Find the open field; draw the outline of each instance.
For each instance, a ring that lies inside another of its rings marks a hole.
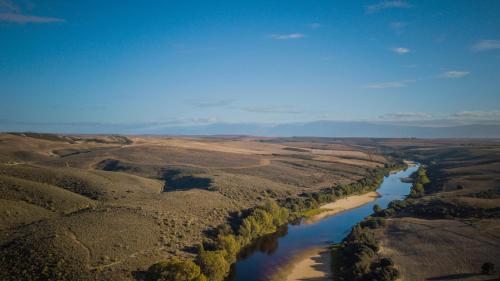
[[[94,136],[63,136],[44,134],[0,134],[0,263],[1,267],[0,280],[28,279],[34,276],[44,276],[50,279],[93,280],[142,280],[144,271],[156,261],[172,255],[191,256],[193,247],[210,237],[210,231],[230,218],[232,214],[260,204],[267,198],[278,199],[354,181],[367,175],[369,170],[387,163],[388,159],[371,147],[364,147],[348,141],[288,140],[243,137],[225,138],[197,138]]]
[[[431,220],[407,217],[389,220],[384,237],[381,243],[381,255],[390,256],[398,266],[403,280],[491,280],[491,276],[479,275],[481,266],[485,262],[492,262],[496,264],[500,263],[500,234],[499,236],[500,226],[498,219],[484,219],[471,222],[467,221],[447,220],[440,219]]]
[[[403,154],[426,165],[431,183],[425,187],[426,195],[415,200],[410,207],[405,208],[394,217],[387,219],[387,223],[379,237],[381,241],[381,255],[392,258],[400,272],[402,280],[494,280],[496,276],[480,275],[481,265],[488,261],[500,266],[500,142],[491,140],[385,140],[378,143],[385,149]]]

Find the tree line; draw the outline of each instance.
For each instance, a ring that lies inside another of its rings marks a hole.
[[[165,281],[222,281],[228,274],[232,263],[236,262],[239,251],[256,239],[265,235],[273,233],[281,226],[303,216],[305,211],[312,210],[325,203],[331,202],[349,195],[368,192],[377,189],[383,179],[390,171],[401,167],[401,163],[397,162],[393,164],[387,164],[383,167],[373,169],[369,171],[367,176],[351,184],[343,184],[330,187],[317,192],[306,193],[276,201],[268,200],[263,205],[255,207],[241,214],[236,226],[227,223],[218,227],[216,237],[213,241],[199,246],[198,253],[194,260],[182,260],[176,257],[157,262],[148,269],[147,276],[148,281],[160,280]]]

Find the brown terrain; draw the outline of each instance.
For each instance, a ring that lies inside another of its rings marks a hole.
[[[380,235],[382,255],[392,258],[401,275],[401,280],[498,280],[498,272],[493,276],[480,274],[482,264],[490,261],[498,267],[500,263],[500,142],[491,140],[385,140],[378,143],[387,150],[394,150],[427,165],[431,184],[426,187],[426,195],[416,201],[418,207],[406,208],[395,217],[388,219],[385,227]]]
[[[261,203],[268,198],[277,199],[344,183],[349,183],[366,176],[369,170],[383,165],[388,161],[371,142],[367,143],[345,139],[279,139],[238,137],[210,138],[122,136],[71,136],[40,134],[5,134],[0,134],[0,280],[25,280],[51,278],[70,280],[141,280],[143,271],[156,261],[173,255],[182,256],[192,255],[192,248],[208,238],[211,230],[228,220],[233,214]]]

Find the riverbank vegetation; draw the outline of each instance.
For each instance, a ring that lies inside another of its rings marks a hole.
[[[390,259],[382,257],[378,254],[379,248],[379,243],[375,236],[375,230],[384,225],[384,221],[380,218],[373,217],[369,217],[355,226],[349,234],[342,242],[331,247],[332,255],[332,267],[336,280],[345,281],[392,281],[398,279],[399,273]]]
[[[256,239],[274,232],[281,226],[301,217],[313,214],[317,214],[318,208],[321,204],[332,202],[350,195],[364,193],[375,190],[382,183],[384,176],[394,170],[402,167],[402,163],[398,163],[371,170],[368,177],[359,180],[351,184],[339,185],[325,189],[320,192],[304,193],[296,197],[289,197],[283,200],[274,201],[270,200],[263,204],[241,214],[238,218],[236,224],[226,224],[218,227],[216,237],[213,241],[200,245],[197,256],[193,262],[177,264],[189,267],[183,272],[187,275],[176,280],[203,280],[190,278],[207,278],[212,281],[222,281],[229,272],[230,265],[236,261],[239,251],[250,244]],[[161,272],[170,268],[163,265],[172,263],[169,261],[161,261],[148,268],[148,280],[170,280],[163,277],[168,275]],[[200,277],[193,277],[193,263],[200,271]]]
[[[412,187],[410,193],[410,197],[415,198],[421,197],[425,195],[426,191],[426,187],[430,182],[430,181],[427,175],[427,171],[425,167],[421,166],[420,166],[417,172],[410,177],[414,179]]]
[[[354,226],[348,236],[340,243],[332,245],[331,249],[332,259],[332,269],[337,280],[344,281],[390,281],[397,280],[399,273],[391,259],[383,257],[379,254],[380,245],[376,237],[376,230],[385,225],[384,219],[393,215],[399,210],[407,206],[413,197],[422,196],[426,193],[424,186],[430,182],[427,176],[425,168],[421,166],[418,171],[411,175],[413,182],[411,189],[410,194],[406,200],[398,200],[392,201],[386,209],[382,209],[377,203],[373,207],[374,214],[366,218],[361,222]]]
[[[249,211],[248,214],[241,219],[241,223],[234,229],[229,225],[224,225],[218,228],[217,238],[213,241],[200,245],[197,256],[195,259],[195,264],[201,271],[201,278],[207,278],[212,281],[223,281],[229,272],[230,265],[236,261],[237,255],[240,249],[248,245],[255,239],[271,233],[275,232],[279,226],[286,224],[289,220],[289,210],[278,205],[275,201],[269,200],[264,205],[256,207]],[[169,267],[161,266],[165,264],[170,264],[170,260],[158,262],[149,268],[148,272],[148,280],[171,280],[163,278],[163,270],[169,270]],[[192,262],[181,264],[189,268],[183,271],[186,275],[174,280],[203,280],[201,279],[187,279],[192,277],[192,270],[188,270],[192,267]]]

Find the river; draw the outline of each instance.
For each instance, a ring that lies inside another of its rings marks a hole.
[[[341,241],[350,231],[355,224],[361,221],[367,216],[373,213],[372,209],[374,204],[378,204],[383,208],[387,207],[388,203],[393,200],[402,199],[409,193],[411,187],[411,183],[404,183],[400,179],[409,176],[419,168],[414,166],[405,170],[393,173],[385,177],[377,192],[382,196],[373,201],[360,207],[346,211],[336,215],[328,217],[311,224],[295,223],[283,227],[275,233],[259,239],[240,253],[238,260],[233,266],[229,281],[261,281],[270,280],[271,276],[281,267],[289,263],[293,257],[308,249],[321,246],[325,246],[332,243]]]

